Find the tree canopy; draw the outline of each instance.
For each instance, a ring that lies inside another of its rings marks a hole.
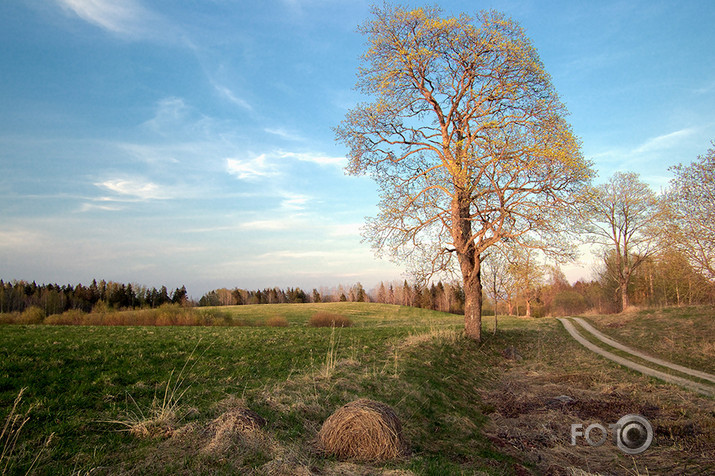
[[[607,251],[613,255],[613,264],[620,292],[622,310],[628,309],[629,303],[628,288],[633,274],[638,267],[662,248],[664,244],[664,212],[663,203],[647,184],[640,180],[638,174],[631,172],[616,172],[607,183],[594,187],[591,197],[587,204],[589,219],[586,225],[592,242],[603,245]]]
[[[557,234],[572,229],[573,210],[592,175],[590,164],[583,159],[579,143],[565,119],[568,112],[555,91],[534,47],[518,24],[494,10],[444,19],[439,8],[410,9],[386,6],[374,8],[372,18],[361,28],[369,43],[359,72],[357,88],[373,100],[352,108],[336,131],[338,139],[348,146],[349,174],[370,173],[380,186],[379,215],[367,221],[366,236],[378,251],[387,253],[428,277],[437,272],[459,270],[465,289],[465,331],[470,338],[480,339],[481,305],[480,256],[490,247],[508,241],[563,254],[569,247]]]
[[[672,216],[677,227],[678,239],[682,249],[693,265],[705,276],[711,280],[715,279],[715,149],[711,147],[705,155],[699,156],[697,160],[686,166],[681,164],[671,168],[675,175],[671,183],[670,201]]]

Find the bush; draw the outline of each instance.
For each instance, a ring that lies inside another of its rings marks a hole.
[[[24,310],[17,319],[16,322],[19,324],[40,324],[45,320],[46,315],[44,310],[37,306],[32,306]]]
[[[324,312],[318,312],[311,317],[308,323],[309,326],[316,327],[351,327],[353,324],[351,320],[347,317],[339,314]]]
[[[273,327],[286,327],[290,326],[286,318],[282,316],[274,316],[269,318],[265,321],[266,326]]]
[[[80,310],[69,310],[61,314],[55,314],[48,316],[43,323],[50,325],[91,325],[88,315]]]

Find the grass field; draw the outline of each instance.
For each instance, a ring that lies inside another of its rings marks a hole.
[[[78,474],[378,474],[389,470],[396,474],[545,474],[567,474],[566,467],[636,474],[668,466],[672,472],[706,472],[715,458],[715,409],[713,401],[622,369],[591,355],[568,337],[556,320],[500,318],[500,331],[495,337],[486,332],[493,324],[485,318],[485,341],[478,345],[461,337],[462,317],[425,310],[377,304],[320,304],[243,306],[218,309],[232,319],[258,324],[279,316],[289,323],[286,327],[164,327],[0,326],[0,417],[5,421],[21,388],[26,388],[15,413],[31,417],[19,433],[12,452],[0,458],[0,472],[12,474]],[[320,454],[315,443],[321,424],[337,407],[363,396],[390,404],[400,417],[411,449],[411,457],[388,463],[342,462]],[[569,445],[570,423],[611,422],[630,412],[646,414],[657,432],[652,449],[633,460],[609,444],[596,448]],[[250,437],[224,432],[219,423],[237,406],[252,408],[268,422]],[[305,324],[316,311],[348,316],[354,326],[338,329],[309,327]],[[552,405],[554,397],[565,394],[575,398],[572,405]],[[502,351],[513,345],[523,359],[505,359]]]
[[[712,306],[688,306],[659,309],[646,309],[618,315],[588,316],[588,320],[602,332],[620,342],[669,361],[715,374],[715,313]]]

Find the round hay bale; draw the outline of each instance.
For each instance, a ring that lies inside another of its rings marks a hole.
[[[325,452],[341,459],[346,459],[364,461],[386,461],[407,455],[407,445],[402,434],[402,426],[398,417],[391,407],[383,403],[367,399],[359,399],[345,405],[332,414],[324,423],[318,435],[319,441]]]

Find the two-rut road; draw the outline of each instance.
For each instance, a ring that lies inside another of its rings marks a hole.
[[[572,337],[588,349],[621,365],[667,382],[679,385],[708,396],[715,396],[715,386],[695,381],[663,372],[615,354],[596,345],[582,336],[576,329],[569,318],[558,318]],[[580,318],[573,318],[585,331],[589,333],[602,343],[654,364],[674,370],[678,372],[715,383],[715,375],[681,366],[658,358],[653,357],[626,346],[601,333]]]

